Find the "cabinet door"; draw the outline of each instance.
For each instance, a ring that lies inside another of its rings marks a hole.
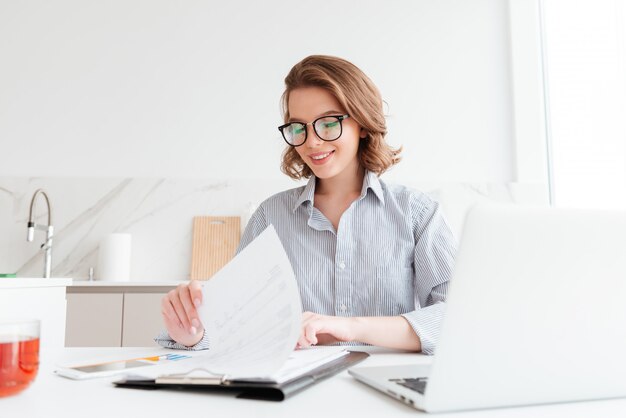
[[[139,346],[143,347],[156,345],[153,339],[165,328],[161,312],[161,300],[165,295],[165,293],[126,293],[124,296],[124,310],[122,346],[128,347],[135,346]]]
[[[121,346],[122,324],[123,294],[99,293],[95,294],[85,293],[68,293],[67,301],[66,347],[94,347]]]

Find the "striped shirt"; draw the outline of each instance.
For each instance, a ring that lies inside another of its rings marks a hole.
[[[437,342],[441,323],[445,310],[445,302],[456,250],[456,241],[442,214],[439,204],[425,194],[401,186],[387,185],[372,172],[366,172],[360,195],[341,216],[338,229],[314,206],[315,177],[311,177],[307,185],[279,193],[265,200],[252,216],[244,232],[238,252],[250,243],[269,225],[273,225],[284,247],[293,268],[302,299],[303,310],[325,315],[344,317],[361,316],[404,316],[420,339],[423,353],[432,355]],[[165,332],[154,340],[167,347],[199,349],[208,348],[208,335],[193,347],[186,347],[172,341]]]

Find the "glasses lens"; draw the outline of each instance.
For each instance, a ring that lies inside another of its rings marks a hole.
[[[294,145],[298,145],[302,144],[305,140],[306,136],[306,125],[299,123],[291,123],[283,128],[282,132],[285,139],[289,144]]]
[[[333,116],[321,118],[315,122],[314,127],[317,134],[321,139],[325,140],[330,141],[338,139],[341,135],[342,131],[341,122],[337,117]]]

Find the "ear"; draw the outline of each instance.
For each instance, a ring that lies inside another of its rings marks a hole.
[[[365,139],[368,135],[368,132],[363,128],[361,128],[360,131],[360,135],[359,135],[361,139]]]

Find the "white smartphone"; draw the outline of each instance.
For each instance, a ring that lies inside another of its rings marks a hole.
[[[68,367],[62,367],[55,370],[55,373],[61,376],[77,380],[81,380],[85,379],[110,376],[131,371],[135,369],[156,364],[157,362],[149,360],[139,359],[134,359],[130,360],[125,360],[76,366]]]

